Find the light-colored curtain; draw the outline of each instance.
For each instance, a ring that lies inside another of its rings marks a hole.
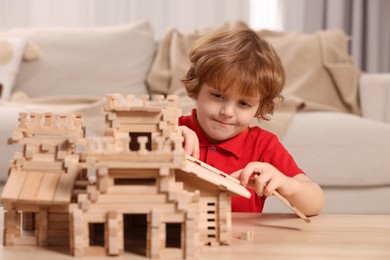
[[[331,29],[338,28],[343,30],[351,37],[351,47],[350,52],[357,66],[366,72],[379,73],[383,73],[390,72],[390,32],[389,28],[390,24],[390,1],[386,0],[287,0],[282,0],[284,11],[284,28],[288,30],[296,30],[310,33],[323,29]]]
[[[187,31],[199,28],[217,26],[228,20],[235,20],[239,19],[248,22],[249,18],[249,0],[65,0],[0,0],[0,28],[4,29],[16,27],[69,26],[98,26],[120,24],[143,20],[149,21],[155,30],[156,37],[161,37],[166,30],[170,27],[176,28],[182,31]]]

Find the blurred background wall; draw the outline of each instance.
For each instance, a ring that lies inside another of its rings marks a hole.
[[[187,31],[200,28],[217,26],[228,20],[243,20],[255,29],[267,29],[306,32],[311,33],[318,30],[339,28],[345,31],[350,37],[350,52],[357,66],[366,72],[390,72],[390,14],[390,1],[386,0],[245,0],[65,0],[0,0],[0,29],[6,29],[16,27],[73,26],[99,26],[120,24],[143,20],[149,21],[155,30],[157,40],[161,37],[168,28],[174,27],[182,31]]]

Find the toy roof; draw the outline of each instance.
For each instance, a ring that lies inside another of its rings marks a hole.
[[[24,171],[12,170],[7,180],[1,197],[2,201],[10,201],[27,203],[32,201],[36,204],[66,204],[70,203],[71,197],[75,182],[76,174],[68,173],[61,173],[30,171],[28,172]]]
[[[13,169],[4,188],[1,199],[4,201],[9,201],[25,203],[32,202],[36,204],[67,204],[71,202],[72,191],[75,187],[76,174],[33,171],[26,171]],[[190,177],[194,177],[210,184],[216,189],[228,191],[234,194],[248,198],[252,195],[246,188],[239,184],[239,181],[232,177],[188,155],[187,160],[180,168],[184,173],[188,173]]]

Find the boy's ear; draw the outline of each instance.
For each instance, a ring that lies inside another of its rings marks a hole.
[[[32,61],[37,59],[41,56],[41,52],[38,46],[32,42],[30,41],[28,42],[27,42],[23,55],[23,61]]]

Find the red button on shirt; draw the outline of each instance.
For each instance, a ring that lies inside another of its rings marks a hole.
[[[208,141],[200,127],[196,119],[196,110],[195,108],[190,116],[183,116],[179,118],[179,125],[184,125],[195,131],[199,139],[200,147],[200,160],[205,162],[214,167],[228,174],[230,174],[245,167],[250,162],[258,161],[270,163],[280,171],[286,175],[292,177],[303,172],[297,165],[292,157],[279,141],[275,135],[258,127],[250,127],[238,135],[224,142],[217,144],[213,144]],[[248,189],[252,195],[250,199],[239,196],[232,196],[232,212],[262,212],[264,204],[266,198],[257,196],[253,189]]]

